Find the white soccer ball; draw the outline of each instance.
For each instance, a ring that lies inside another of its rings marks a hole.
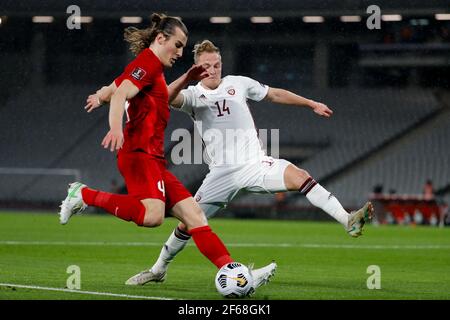
[[[222,296],[229,298],[239,298],[247,296],[254,292],[253,282],[253,278],[248,268],[244,265],[240,263],[236,262],[232,262],[225,265],[217,272],[215,279],[215,284],[218,291]]]

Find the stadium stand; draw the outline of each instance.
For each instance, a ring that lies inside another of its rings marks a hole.
[[[367,194],[377,184],[382,184],[386,190],[392,189],[401,194],[421,194],[425,181],[431,178],[437,190],[445,188],[449,184],[450,170],[449,166],[450,160],[450,154],[448,148],[448,142],[450,138],[450,110],[446,109],[440,114],[418,128],[414,128],[398,141],[365,160],[363,164],[359,165],[336,179],[332,180],[328,185],[331,189],[336,191],[345,190],[346,203],[356,204],[363,199],[367,198]],[[444,195],[444,199],[448,203],[449,197]]]
[[[236,6],[222,5],[233,17],[233,23],[226,26],[210,23],[208,13],[200,14],[190,2],[175,6],[189,27],[191,35],[184,56],[174,68],[165,72],[169,83],[192,64],[191,46],[196,42],[209,37],[223,50],[224,74],[239,74],[249,76],[271,86],[285,88],[328,105],[335,111],[332,119],[325,119],[304,108],[273,105],[268,102],[249,103],[258,129],[279,129],[279,157],[287,159],[312,173],[313,177],[337,195],[346,208],[358,207],[369,195],[375,185],[380,184],[401,194],[420,194],[425,179],[433,179],[438,197],[448,202],[450,198],[448,132],[448,112],[435,95],[435,88],[448,89],[448,39],[449,22],[435,19],[433,11],[443,5],[413,1],[426,17],[416,16],[415,10],[406,10],[402,22],[386,24],[381,30],[368,30],[363,23],[348,24],[339,22],[341,4],[333,3],[334,11],[326,14],[324,24],[299,23],[298,19],[307,8],[322,14],[323,9],[314,1],[301,2],[289,1],[270,5],[264,2],[254,4],[262,11],[274,11],[273,24],[254,24],[230,8],[247,8],[247,3],[235,0]],[[35,24],[30,17],[45,11],[45,7],[32,5],[24,7],[12,2],[5,7],[0,26],[0,88],[0,107],[5,113],[0,119],[1,148],[0,167],[0,202],[5,205],[13,201],[54,203],[64,197],[67,183],[77,178],[94,187],[109,190],[113,179],[122,182],[113,154],[101,148],[100,143],[108,128],[106,108],[87,115],[82,109],[87,95],[112,80],[131,57],[123,40],[122,5],[111,6],[107,0],[92,1],[93,23],[84,24],[82,30],[67,30],[65,10],[59,10],[52,24]],[[171,171],[194,193],[208,171],[205,164],[176,164],[168,163]],[[193,133],[193,123],[186,114],[173,111],[166,132],[165,150],[169,162],[177,142],[171,139],[172,132],[181,127]],[[245,195],[235,200],[234,205],[274,206],[274,195]],[[309,206],[304,197],[293,193],[284,200],[286,204],[299,207]],[[383,8],[403,8],[401,1],[388,1]],[[70,1],[52,1],[51,7],[65,8]],[[366,7],[365,2],[351,1],[356,11]],[[146,6],[137,0],[127,5],[131,9]],[[292,17],[285,17],[282,7],[293,8]],[[404,38],[404,30],[411,30],[412,37]],[[148,17],[135,26],[142,27],[148,23]],[[108,15],[103,15],[104,7],[110,8]],[[273,147],[270,135],[267,146]]]

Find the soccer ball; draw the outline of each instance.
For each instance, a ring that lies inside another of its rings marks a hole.
[[[253,284],[253,278],[248,268],[244,265],[240,263],[236,262],[232,262],[225,265],[217,272],[215,279],[215,284],[218,291],[221,295],[227,298],[239,298],[251,295],[254,291]]]

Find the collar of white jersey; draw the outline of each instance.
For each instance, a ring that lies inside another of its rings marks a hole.
[[[206,89],[206,88],[202,86],[201,82],[202,81],[198,82],[197,87],[202,94],[214,94],[218,92],[225,81],[225,77],[223,77],[219,85],[216,89]]]

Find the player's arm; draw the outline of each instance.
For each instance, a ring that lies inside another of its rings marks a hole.
[[[332,115],[333,111],[326,106],[325,104],[321,103],[305,98],[290,91],[278,88],[269,88],[268,92],[265,99],[274,103],[298,106],[311,108],[317,114],[322,116],[329,117]]]
[[[119,86],[112,95],[110,100],[109,121],[110,129],[104,138],[102,142],[102,147],[106,148],[110,147],[111,152],[112,152],[121,148],[123,144],[124,140],[122,128],[124,110],[124,106],[127,100],[131,99],[138,94],[139,88],[129,80],[125,79]]]
[[[105,103],[111,102],[110,101],[111,97],[117,88],[115,82],[113,82],[108,86],[104,86],[100,89],[95,92],[97,93],[89,95],[86,101],[87,103],[85,107],[88,113],[101,106]]]
[[[197,65],[193,65],[189,70],[177,79],[168,85],[169,97],[169,104],[175,108],[179,108],[183,105],[184,99],[183,95],[179,92],[183,89],[192,81],[199,81],[208,76],[206,71],[203,66]]]

